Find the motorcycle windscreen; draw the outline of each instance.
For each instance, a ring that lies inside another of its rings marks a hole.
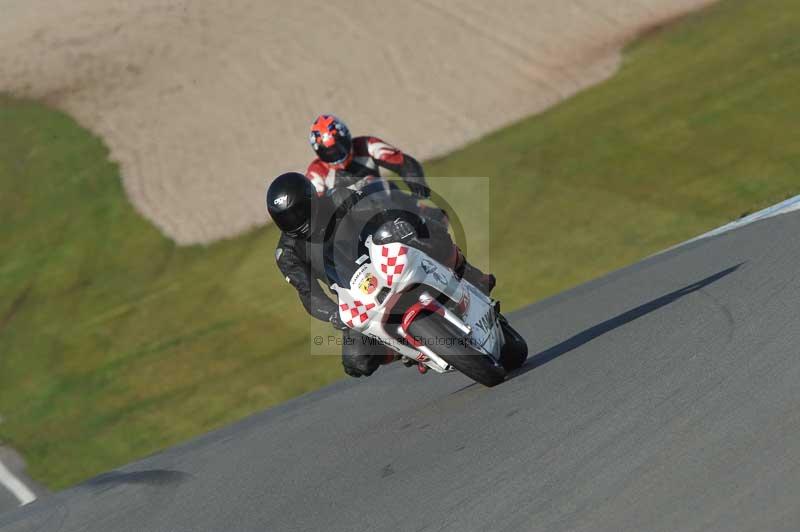
[[[344,287],[360,264],[357,260],[368,252],[365,243],[368,237],[374,234],[380,226],[395,219],[410,217],[416,220],[421,220],[419,214],[413,211],[418,208],[409,195],[386,186],[385,182],[377,182],[360,192],[337,198],[336,212],[326,234],[325,269],[330,281]]]

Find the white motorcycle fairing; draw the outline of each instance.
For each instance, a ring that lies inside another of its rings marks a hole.
[[[464,338],[473,350],[489,356],[499,365],[504,339],[494,302],[469,282],[456,276],[454,272],[420,250],[401,243],[374,244],[370,235],[365,242],[369,255],[359,258],[361,265],[351,277],[349,289],[335,284],[330,288],[337,293],[340,317],[350,328],[383,344],[404,356],[441,373],[453,368],[437,355],[435,346],[420,345],[406,333],[404,326],[411,322],[421,309],[433,310],[442,315],[464,333]],[[417,303],[406,309],[395,309],[394,314],[404,313],[403,323],[399,325],[386,323],[402,294],[419,285],[430,288],[422,291]],[[442,294],[453,303],[443,307],[434,300],[438,294]]]

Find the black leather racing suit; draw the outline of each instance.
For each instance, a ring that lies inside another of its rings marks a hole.
[[[375,196],[364,192],[355,192],[345,189],[334,189],[334,194],[319,198],[322,214],[314,221],[310,238],[306,240],[293,238],[285,234],[281,234],[275,254],[277,265],[287,281],[295,288],[304,307],[311,316],[323,321],[331,321],[332,316],[338,317],[337,303],[327,294],[320,284],[329,285],[330,281],[325,265],[326,257],[330,259],[331,238],[337,238],[343,234],[354,241],[359,232],[358,225],[366,226],[369,219],[372,227],[392,221],[398,211],[407,211],[416,214],[416,200],[410,196],[398,191],[389,192],[394,200],[388,204],[398,208],[388,208],[384,201],[375,201]],[[394,358],[393,351],[351,329],[345,329],[343,335],[342,362],[346,373],[352,376],[371,375],[381,364]],[[419,232],[421,236],[408,243],[425,251],[441,263],[454,267],[460,255],[445,226],[437,222],[416,217],[425,227]],[[340,224],[347,223],[356,229],[341,228]],[[337,231],[326,231],[324,227],[337,227]]]

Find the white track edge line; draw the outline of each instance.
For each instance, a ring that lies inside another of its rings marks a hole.
[[[36,500],[36,495],[19,479],[0,461],[0,484],[7,488],[20,502],[21,507]]]
[[[800,195],[798,195],[724,225],[654,254],[654,256],[673,250],[690,243],[727,232],[761,220],[795,211],[800,210]]]

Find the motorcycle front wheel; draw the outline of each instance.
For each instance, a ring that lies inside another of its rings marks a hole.
[[[428,314],[418,318],[409,325],[407,332],[417,340],[421,342],[454,368],[475,381],[488,387],[492,387],[504,381],[506,373],[503,367],[496,364],[492,358],[472,348],[466,340],[462,332],[456,327],[438,314]]]
[[[528,356],[528,348],[525,339],[512,327],[504,316],[500,314],[499,319],[504,335],[505,340],[502,350],[501,363],[507,372],[510,372],[520,368],[525,362]]]

